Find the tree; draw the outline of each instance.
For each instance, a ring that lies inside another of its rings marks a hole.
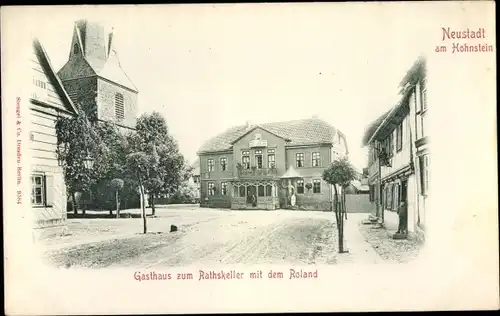
[[[110,182],[110,186],[114,189],[115,193],[116,205],[116,218],[119,218],[120,205],[119,198],[119,192],[123,189],[124,183],[124,182],[122,179],[116,178]],[[112,211],[110,211],[110,214],[112,214]]]
[[[154,197],[161,192],[168,193],[175,191],[182,181],[184,174],[184,158],[180,153],[176,142],[168,133],[168,129],[165,118],[156,112],[149,114],[144,114],[137,120],[136,129],[136,133],[128,136],[128,144],[129,152],[126,159],[126,168],[129,172],[133,181],[136,181],[140,189],[142,199],[145,201],[145,192],[151,195],[153,216],[155,214]],[[147,228],[144,203],[143,202],[144,233],[146,233]]]
[[[180,153],[178,145],[174,138],[168,132],[168,126],[163,116],[156,112],[143,115],[137,120],[137,133],[139,140],[140,146],[146,152],[151,152],[157,159],[157,167],[150,170],[148,177],[145,181],[144,186],[147,192],[151,197],[152,214],[155,215],[155,208],[154,199],[159,193],[171,194],[177,190],[187,175],[187,170],[183,155]]]
[[[78,209],[75,196],[76,192],[90,192],[91,185],[95,183],[101,174],[105,173],[108,166],[107,162],[109,159],[109,150],[103,142],[90,121],[84,111],[78,108],[78,113],[72,117],[59,117],[56,122],[57,147],[56,151],[59,160],[63,162],[64,168],[64,176],[68,194],[71,196],[73,209],[76,215]],[[93,167],[89,169],[85,164],[85,161],[90,159],[94,161]]]
[[[127,155],[126,162],[126,167],[129,172],[131,176],[137,183],[140,191],[141,197],[144,202],[145,196],[144,183],[148,177],[150,169],[156,167],[155,158],[142,151],[137,152],[133,152]],[[147,222],[146,217],[145,206],[143,202],[142,204],[143,231],[145,235],[147,232]]]
[[[334,189],[334,208],[338,232],[339,253],[344,253],[343,237],[344,238],[343,232],[344,216],[347,216],[345,205],[345,190],[355,178],[356,174],[355,170],[349,162],[347,156],[339,160],[335,160],[327,169],[325,169],[322,176],[323,180],[332,185]],[[340,201],[338,191],[339,187],[342,188],[341,192]]]

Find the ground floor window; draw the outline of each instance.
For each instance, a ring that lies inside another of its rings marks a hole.
[[[317,179],[313,180],[313,193],[321,193],[321,180]]]
[[[227,182],[222,182],[221,185],[221,194],[223,195],[227,195]]]
[[[272,186],[268,184],[266,187],[266,196],[273,196],[273,193]]]
[[[260,197],[265,196],[265,190],[264,185],[259,185],[258,188],[258,196]]]
[[[304,181],[302,180],[297,180],[297,194],[303,194],[304,192]]]
[[[31,202],[33,206],[44,206],[45,204],[46,199],[45,182],[45,176],[41,174],[35,174],[31,176],[32,181]]]
[[[215,193],[215,183],[213,182],[208,182],[208,194],[209,196],[213,196]]]
[[[31,202],[33,206],[37,206],[52,207],[54,198],[53,193],[53,175],[49,175],[42,173],[36,173],[31,176],[32,180],[31,197]]]
[[[258,197],[277,197],[277,183],[261,182],[260,181],[253,183],[241,183],[241,184],[237,182],[232,184],[233,188],[233,197],[238,197],[242,198],[246,197],[250,201],[253,196]]]
[[[403,198],[401,185],[397,183],[393,183],[389,184],[386,184],[384,188],[384,199],[383,203],[384,209],[391,210],[397,210],[402,199]]]

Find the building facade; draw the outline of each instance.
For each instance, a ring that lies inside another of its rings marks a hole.
[[[58,75],[74,104],[83,108],[98,120],[112,122],[123,131],[135,129],[138,112],[138,90],[121,66],[113,41],[114,31],[107,32],[103,25],[85,20],[75,22],[68,61],[59,71]]]
[[[32,44],[32,52],[29,63],[32,77],[32,82],[30,90],[30,134],[31,180],[32,187],[31,192],[31,211],[34,222],[36,228],[51,228],[58,229],[65,226],[67,217],[66,208],[66,188],[64,179],[63,168],[59,162],[56,154],[57,140],[55,125],[58,117],[70,117],[77,113],[76,109],[53,68],[45,50],[39,41],[35,39]]]
[[[192,175],[189,181],[192,183],[196,190],[195,198],[196,202],[196,203],[200,203],[200,193],[201,195],[200,189],[201,191],[200,184],[200,162],[198,158],[192,165],[193,169],[192,171]]]
[[[370,192],[370,200],[377,204],[377,217],[390,230],[398,230],[399,218],[397,210],[402,201],[406,202],[408,210],[407,222],[405,224],[409,233],[422,235],[425,224],[425,202],[428,190],[428,174],[429,160],[427,144],[428,140],[424,131],[426,124],[425,120],[427,107],[425,84],[426,80],[424,59],[418,59],[402,81],[403,93],[401,101],[389,111],[385,113],[370,126],[365,135],[365,144],[369,146],[369,159],[368,168]]]
[[[313,210],[329,210],[332,191],[331,186],[322,180],[323,170],[328,167],[333,160],[348,155],[348,150],[345,135],[324,121],[315,118],[285,122],[280,122],[257,125],[245,125],[232,128],[206,142],[198,151],[200,166],[200,203],[202,207],[212,207],[238,209],[264,209],[295,208]]]

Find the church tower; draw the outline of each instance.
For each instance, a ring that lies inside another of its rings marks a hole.
[[[118,56],[113,44],[113,31],[107,33],[104,27],[97,23],[84,20],[75,22],[68,61],[59,71],[58,75],[70,97],[75,104],[89,111],[100,121],[111,121],[123,129],[135,129],[138,108],[137,103],[138,90],[122,68],[119,61]]]

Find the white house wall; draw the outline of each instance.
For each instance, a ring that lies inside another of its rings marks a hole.
[[[411,160],[410,155],[411,151],[410,150],[409,125],[409,116],[407,115],[402,122],[403,126],[402,131],[402,147],[401,151],[397,152],[396,149],[396,130],[392,131],[393,136],[393,140],[392,147],[393,156],[391,159],[391,167],[386,166],[382,166],[381,169],[382,181],[387,177],[399,170],[409,165]]]

